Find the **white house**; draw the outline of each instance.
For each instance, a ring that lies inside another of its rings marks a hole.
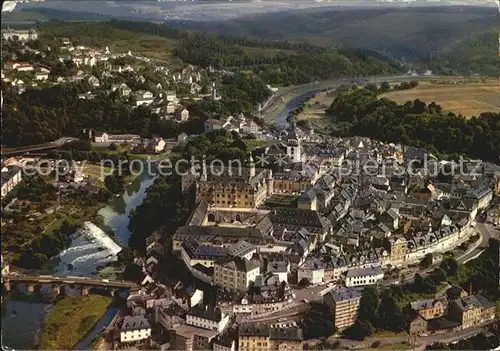
[[[185,263],[188,268],[199,264],[208,268],[213,267],[217,261],[228,256],[229,254],[229,249],[225,247],[216,246],[208,245],[202,245],[197,241],[193,239],[184,241],[181,245],[181,257]]]
[[[195,288],[189,288],[187,292],[187,296],[189,300],[189,306],[192,307],[197,306],[197,305],[202,303],[203,301],[203,291]]]
[[[217,307],[198,305],[190,310],[186,315],[186,324],[197,327],[210,330],[215,330],[220,333],[226,328],[229,322],[229,316],[223,312]]]
[[[179,119],[181,122],[186,121],[189,119],[189,112],[188,110],[184,108],[180,113],[179,115]]]
[[[374,267],[360,268],[356,269],[352,269],[347,272],[346,279],[346,287],[354,287],[368,285],[375,285],[378,281],[383,279],[384,274],[380,266],[376,266]]]
[[[6,166],[1,169],[1,196],[2,198],[6,196],[22,179],[22,169],[17,166]]]
[[[136,144],[139,140],[140,142],[140,137],[139,135],[131,134],[109,134],[105,132],[104,133],[100,132],[96,132],[94,138],[94,142],[99,143],[117,143],[121,144],[123,143]]]
[[[172,102],[168,102],[167,106],[166,107],[166,113],[169,114],[173,114],[175,111],[175,104]]]
[[[42,81],[48,80],[49,76],[50,75],[46,72],[40,72],[42,71],[35,73],[35,80]]]
[[[38,33],[36,30],[32,29],[27,30],[23,30],[5,29],[7,30],[2,30],[2,35],[3,39],[8,40],[30,41],[35,40],[38,38]]]
[[[143,316],[126,316],[120,329],[120,342],[124,343],[135,342],[151,338],[151,327],[149,321]]]
[[[140,90],[135,93],[136,102],[136,106],[145,105],[150,105],[153,101],[153,96],[152,92],[143,90]]]
[[[298,283],[303,279],[307,279],[311,284],[318,284],[322,283],[324,276],[324,271],[325,265],[320,259],[312,257],[307,260],[298,270]]]
[[[165,92],[165,97],[167,101],[175,102],[177,100],[176,91],[172,90],[169,90]]]
[[[20,72],[33,71],[34,69],[33,65],[27,62],[16,62],[12,64],[12,69],[17,71]]]

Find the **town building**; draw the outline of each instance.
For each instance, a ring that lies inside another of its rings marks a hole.
[[[241,291],[246,292],[251,284],[260,273],[260,267],[258,263],[244,258],[236,257],[226,258],[215,263],[214,270],[214,283],[218,285],[234,291]]]
[[[357,317],[360,303],[361,295],[359,291],[352,288],[342,287],[336,287],[329,291],[324,297],[324,303],[329,306],[332,311],[334,318],[334,323],[340,332],[353,324]]]
[[[153,94],[152,92],[143,90],[138,90],[140,91],[135,92],[134,97],[135,95],[136,102],[136,106],[147,105],[148,105],[152,104],[154,99]]]
[[[212,347],[214,351],[235,351],[236,349],[238,338],[237,331],[235,330],[222,334],[218,335],[213,342],[213,343]]]
[[[128,343],[140,341],[148,339],[151,337],[151,326],[148,320],[143,316],[126,316],[123,321],[122,325],[120,329],[120,342],[124,343]]]
[[[94,138],[94,142],[99,143],[111,143],[122,144],[120,143],[136,144],[140,142],[140,137],[139,135],[131,134],[109,134],[105,132],[96,132]]]
[[[303,280],[305,280],[314,285],[319,284],[323,282],[324,275],[325,265],[320,259],[314,257],[310,257],[312,258],[307,259],[303,265],[299,267],[298,272],[297,279],[299,283]]]
[[[211,167],[209,172],[205,163],[202,166],[202,173],[200,179],[196,181],[196,199],[198,203],[203,200],[212,206],[216,207],[231,208],[252,208],[257,207],[263,203],[265,199],[272,195],[273,191],[273,187],[272,170],[262,169],[257,170],[253,161],[251,156],[249,160],[248,168],[229,166],[222,169]]]
[[[181,247],[181,256],[187,267],[191,267],[200,264],[208,268],[214,266],[216,261],[229,256],[229,249],[225,247],[209,245],[202,245],[194,239],[188,239],[182,243]]]
[[[7,28],[9,29],[2,30],[2,38],[5,40],[31,41],[33,41],[38,39],[38,33],[37,31],[33,29],[25,30],[18,30]]]
[[[428,324],[427,320],[417,313],[412,313],[411,316],[410,322],[408,327],[408,331],[410,335],[415,336],[419,336],[427,333],[428,328]]]
[[[278,350],[302,351],[304,338],[302,329],[295,327],[281,328],[283,327],[275,327],[270,329],[270,335],[269,350],[273,351]]]
[[[383,279],[384,274],[380,266],[373,266],[366,268],[351,269],[347,272],[346,279],[346,283],[345,283],[347,287],[354,287],[368,285],[375,285],[378,281]]]
[[[229,320],[229,315],[224,313],[217,307],[197,305],[190,309],[190,310],[186,315],[186,324],[200,328],[211,330],[215,330],[220,333],[228,326]]]
[[[270,350],[270,331],[269,327],[264,325],[258,324],[243,324],[239,326],[238,333],[239,336],[238,341],[238,351],[266,351]]]
[[[243,351],[264,351],[291,350],[296,351],[303,350],[303,343],[304,339],[302,329],[295,327],[291,327],[269,326],[257,324],[243,324],[239,326],[238,332],[239,336],[238,343],[238,350]]]
[[[449,318],[460,323],[463,330],[472,327],[483,322],[489,321],[495,318],[495,313],[494,304],[484,297],[480,295],[472,295],[456,299],[451,301],[449,307]]]
[[[179,324],[173,326],[170,330],[170,349],[175,350],[183,350],[187,351],[198,350],[207,350],[211,349],[212,342],[216,337],[218,333],[216,330],[211,330],[200,328],[185,324]]]
[[[434,319],[443,316],[446,310],[448,304],[446,298],[440,299],[428,299],[415,301],[410,303],[410,308],[417,313],[426,320]]]
[[[1,172],[1,197],[4,198],[22,179],[22,168],[14,165],[10,166],[6,166],[2,167]]]

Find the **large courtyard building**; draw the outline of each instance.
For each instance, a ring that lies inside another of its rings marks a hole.
[[[260,206],[273,192],[273,179],[271,170],[263,169],[257,170],[251,156],[248,163],[248,168],[225,167],[222,170],[211,167],[208,171],[205,162],[202,167],[202,173],[200,179],[196,181],[196,199],[198,203],[203,200],[213,207],[230,208],[254,208]]]

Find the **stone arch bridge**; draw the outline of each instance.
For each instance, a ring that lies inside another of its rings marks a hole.
[[[50,284],[53,291],[59,294],[61,288],[66,285],[72,287],[80,288],[83,295],[88,295],[90,288],[99,288],[109,290],[113,296],[115,291],[119,289],[138,287],[137,283],[126,281],[118,281],[86,277],[66,276],[36,275],[19,275],[9,274],[2,277],[2,281],[5,291],[9,292],[14,285],[20,283],[26,283],[27,285],[28,292],[34,292],[36,287],[46,284]]]

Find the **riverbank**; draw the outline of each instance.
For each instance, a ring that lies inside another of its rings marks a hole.
[[[284,87],[279,89],[274,95],[273,101],[269,103],[261,110],[261,114],[264,120],[269,123],[274,123],[278,125],[289,125],[285,120],[289,112],[298,107],[304,98],[320,91],[325,90],[332,90],[337,88],[344,84],[347,85],[352,84],[352,78],[343,78],[312,83],[290,87]],[[428,81],[442,79],[452,79],[455,77],[445,76],[421,76],[401,75],[402,76],[367,77],[365,83],[398,82],[410,80]]]
[[[40,338],[39,349],[52,349],[56,350],[71,349],[85,336],[104,315],[112,303],[112,298],[99,295],[89,295],[85,296],[67,296],[57,302],[49,313],[43,326]]]
[[[83,191],[78,189],[68,189],[68,193],[60,194],[50,185],[39,179],[39,188],[31,188],[30,184],[25,185],[28,192],[32,190],[33,194],[25,195],[16,202],[13,211],[2,213],[2,220],[3,258],[11,264],[24,269],[41,269],[53,257],[69,246],[71,242],[71,236],[85,221],[92,220],[106,204],[99,198],[99,194],[87,194]],[[36,193],[40,191],[41,195]]]

